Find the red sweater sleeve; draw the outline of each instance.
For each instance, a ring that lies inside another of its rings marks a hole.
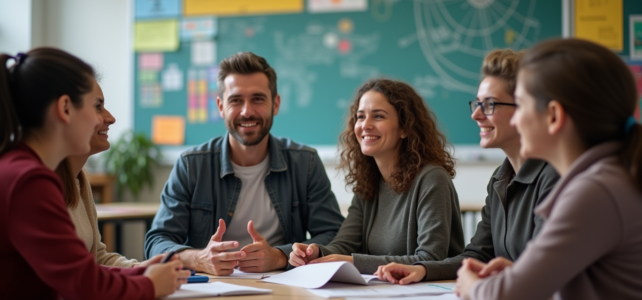
[[[13,190],[9,216],[9,238],[11,242],[43,282],[50,286],[66,299],[154,299],[154,288],[150,279],[143,276],[127,276],[127,273],[141,274],[144,270],[139,268],[128,271],[100,267],[77,236],[74,226],[67,212],[57,180],[53,175],[40,170],[33,170],[17,182]]]

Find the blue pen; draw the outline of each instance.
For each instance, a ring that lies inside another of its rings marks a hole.
[[[205,283],[209,282],[209,278],[208,276],[194,275],[192,276],[191,276],[187,279],[187,283]]]
[[[161,261],[160,263],[165,263],[169,261],[176,253],[175,251],[170,251]]]

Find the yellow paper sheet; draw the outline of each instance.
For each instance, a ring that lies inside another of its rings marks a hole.
[[[177,51],[179,44],[179,37],[178,24],[177,20],[157,20],[153,21],[139,21],[134,24],[134,50],[139,52],[162,51]]]
[[[575,37],[586,39],[600,44],[613,50],[619,51],[623,51],[623,7],[622,0],[575,0]]]
[[[303,12],[304,5],[302,0],[214,0],[184,0],[184,13],[186,16],[201,15],[218,15],[216,16],[228,15],[268,14],[291,13],[296,13]]]
[[[152,142],[156,144],[167,145],[183,145],[185,138],[185,118],[181,116],[154,116],[152,120]]]

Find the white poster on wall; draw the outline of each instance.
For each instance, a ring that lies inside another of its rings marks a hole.
[[[175,63],[173,63],[168,65],[167,69],[163,71],[162,76],[162,86],[164,91],[177,91],[183,89],[183,73],[178,67]]]
[[[311,13],[339,12],[343,12],[366,11],[368,8],[368,0],[308,0],[308,11]]]
[[[630,15],[630,30],[629,32],[630,56],[632,59],[641,60],[642,58],[642,15]]]
[[[215,50],[216,52],[216,47],[215,42],[211,41],[197,41],[192,43],[191,54],[192,65],[198,66],[205,65],[210,65],[214,64],[216,55]]]

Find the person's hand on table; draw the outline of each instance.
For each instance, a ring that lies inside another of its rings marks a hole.
[[[180,260],[184,262],[187,268],[193,269],[198,272],[202,272],[215,275],[229,275],[233,273],[235,267],[238,263],[238,261],[246,257],[246,252],[242,251],[228,252],[224,251],[238,248],[240,244],[236,241],[221,241],[226,229],[225,222],[219,218],[219,225],[216,232],[212,237],[205,249],[200,250],[194,249],[188,249],[178,253]]]
[[[472,258],[466,258],[462,261],[462,265],[459,269],[457,273],[458,277],[456,282],[455,291],[456,295],[459,297],[467,300],[470,299],[470,293],[472,288],[477,281],[480,280],[479,273],[483,268],[486,264]]]
[[[164,263],[160,263],[160,261],[166,254],[160,254],[149,260],[150,264],[145,271],[143,275],[149,278],[152,282],[154,287],[155,297],[160,297],[172,294],[183,284],[186,283],[191,274],[190,270],[183,270],[183,263],[175,256],[171,258],[169,262]]]
[[[313,243],[309,245],[301,243],[294,243],[292,246],[293,251],[290,253],[290,257],[289,262],[292,266],[297,267],[302,266],[307,264],[311,261],[319,257],[319,249],[317,245]]]
[[[154,264],[160,263],[161,261],[167,254],[159,254],[147,260],[134,264],[134,267],[148,267]],[[178,260],[178,258],[179,257],[175,256],[170,259],[172,260]]]
[[[242,248],[240,252],[247,254],[242,258],[238,259],[237,265],[238,265],[240,271],[256,273],[261,272],[267,272],[279,269],[284,269],[287,265],[287,257],[284,252],[278,249],[271,247],[268,243],[253,226],[253,221],[248,222],[247,230],[254,242],[253,243]]]
[[[395,284],[400,284],[404,285],[412,283],[421,281],[426,275],[426,268],[422,265],[407,265],[396,263],[392,263],[383,266],[379,266],[377,271],[372,275],[376,275],[380,280],[384,281],[388,281]]]
[[[511,266],[515,263],[503,257],[497,257],[493,259],[480,270],[478,274],[479,277],[482,278],[492,275],[495,275],[501,272],[507,267]]]

